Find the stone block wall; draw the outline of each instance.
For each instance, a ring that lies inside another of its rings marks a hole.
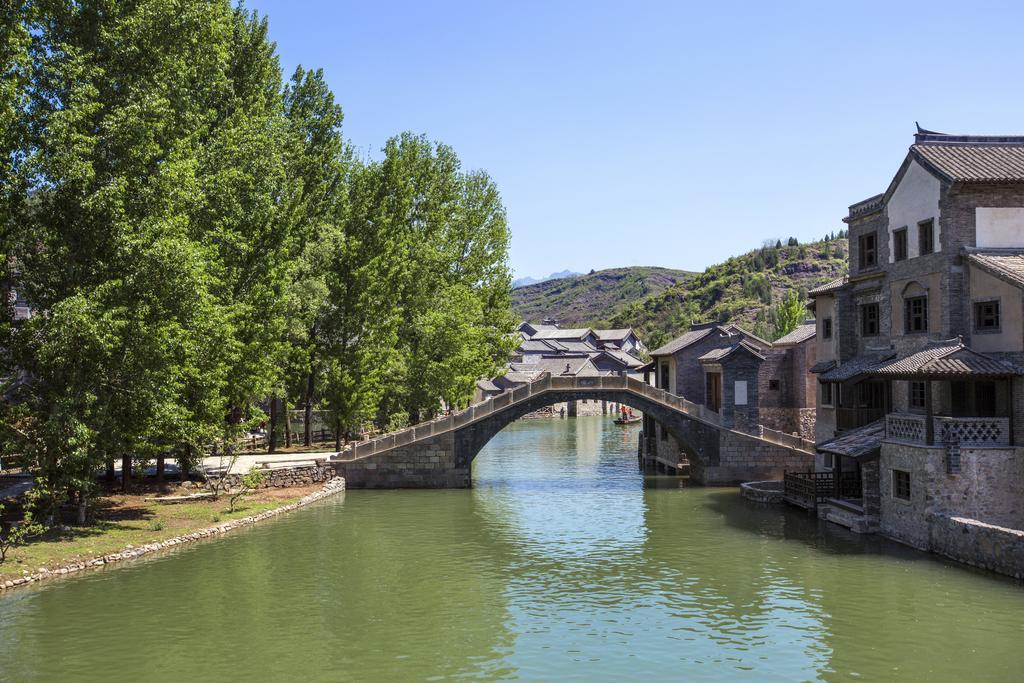
[[[961,453],[961,469],[959,474],[946,474],[946,450],[942,447],[929,448],[904,444],[884,443],[881,450],[879,482],[882,533],[913,546],[924,549],[929,549],[932,521],[944,516],[966,517],[990,524],[1012,528],[1024,528],[1024,448],[962,448]],[[909,501],[897,499],[893,494],[893,468],[910,472],[911,496]]]
[[[1024,531],[988,524],[974,519],[951,516],[937,516],[931,523],[930,546],[932,551],[963,563],[1014,577],[1019,580],[1024,578]]]
[[[759,412],[760,416],[760,423],[765,427],[773,430],[791,434],[795,433],[804,438],[812,441],[816,440],[816,412],[814,408],[769,408],[761,407]]]
[[[397,447],[384,453],[351,462],[337,461],[331,462],[338,476],[345,477],[347,488],[469,488],[471,484],[470,461],[463,462],[456,458],[453,433],[449,432],[411,445]]]
[[[810,471],[814,465],[814,455],[793,449],[769,443],[741,433],[722,430],[719,435],[719,442],[717,463],[703,468],[701,483],[708,485],[736,485],[744,481],[776,479],[782,479],[785,471]]]
[[[274,468],[267,470],[269,476],[260,488],[282,488],[307,486],[328,481],[336,476],[334,468],[325,461],[317,461],[317,464],[282,468]],[[229,474],[224,479],[228,486],[235,487],[241,485],[242,474]]]

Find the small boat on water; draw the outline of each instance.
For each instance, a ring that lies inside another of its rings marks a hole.
[[[636,423],[642,421],[642,417],[638,415],[633,415],[629,416],[619,417],[614,420],[614,424],[621,425],[626,425]]]

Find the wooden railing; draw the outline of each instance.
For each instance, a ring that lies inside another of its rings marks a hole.
[[[784,498],[790,502],[813,510],[818,503],[833,495],[834,487],[834,478],[832,472],[784,472]]]

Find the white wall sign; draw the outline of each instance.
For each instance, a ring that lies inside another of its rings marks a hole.
[[[734,405],[746,405],[748,400],[747,397],[747,381],[736,380],[734,387]]]

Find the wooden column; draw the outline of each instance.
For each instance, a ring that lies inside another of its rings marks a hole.
[[[925,396],[926,418],[926,445],[934,445],[933,397],[932,394],[932,382],[930,379],[925,381]]]

